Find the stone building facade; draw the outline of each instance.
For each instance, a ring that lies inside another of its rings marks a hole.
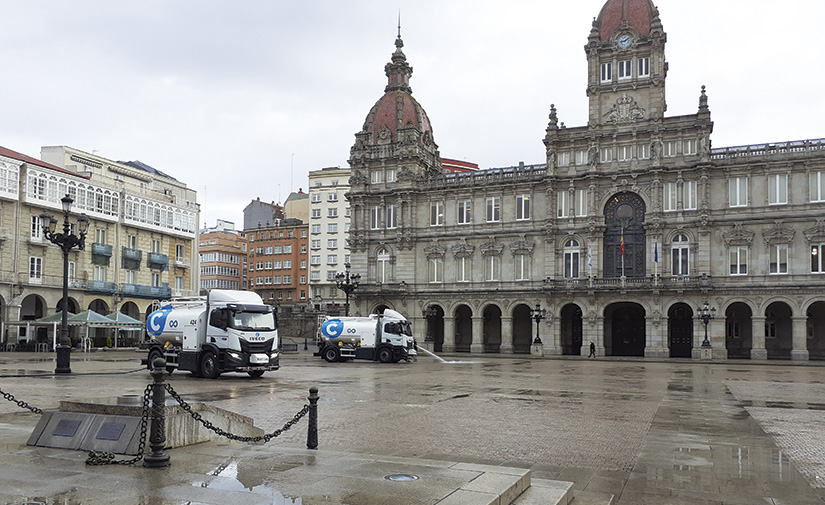
[[[544,139],[545,163],[458,173],[444,172],[430,121],[408,85],[413,70],[407,63],[400,35],[391,62],[384,67],[389,85],[369,114],[351,149],[351,269],[363,275],[354,310],[364,314],[389,306],[411,318],[418,339],[432,338],[435,351],[529,353],[535,332],[535,305],[544,311],[539,330],[543,354],[586,354],[591,340],[603,356],[783,359],[825,359],[825,139],[720,148],[711,148],[712,121],[707,91],[697,86],[697,113],[666,117],[665,88],[668,66],[665,56],[666,35],[657,9],[650,0],[608,0],[593,23],[586,45],[588,124],[566,128],[552,103]],[[705,304],[716,312],[711,320],[698,318]]]
[[[234,228],[234,223],[218,219],[215,227],[200,230],[199,252],[200,264],[200,288],[202,292],[212,289],[225,289],[238,290],[242,289],[247,256],[247,242],[241,239],[239,232]]]
[[[306,307],[308,297],[308,225],[297,219],[285,218],[276,220],[277,224],[246,229],[241,234],[242,248],[246,247],[246,272],[244,278],[245,289],[256,292],[266,303],[283,308],[301,306]]]
[[[74,224],[81,213],[87,215],[90,221],[84,249],[69,252],[69,312],[76,313],[90,309],[105,315],[116,311],[142,321],[151,310],[154,300],[168,299],[173,294],[197,294],[197,226],[199,211],[195,192],[179,181],[139,162],[114,161],[67,146],[48,146],[41,149],[41,160],[0,147],[0,317],[4,323],[35,320],[56,312],[62,305],[63,266],[61,249],[46,240],[39,225],[39,214],[53,214],[61,228],[63,220],[61,198],[68,193],[74,199],[69,220]],[[25,325],[4,326],[3,342],[46,341],[46,328],[40,327],[37,335],[27,335]]]

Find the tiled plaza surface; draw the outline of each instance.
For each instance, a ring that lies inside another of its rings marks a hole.
[[[242,374],[230,374],[213,381],[176,373],[169,376],[170,384],[189,401],[203,401],[253,418],[266,432],[278,428],[303,406],[310,386],[319,387],[319,446],[331,450],[532,468],[534,478],[575,482],[575,489],[615,495],[619,505],[800,504],[825,503],[825,377],[825,368],[819,363],[666,360],[660,361],[602,358],[535,359],[530,357],[452,355],[446,364],[424,355],[413,363],[383,364],[368,362],[326,363],[309,350],[283,356],[282,369],[255,381]],[[55,409],[61,399],[86,399],[141,393],[151,378],[138,364],[141,354],[129,351],[72,354],[72,375],[54,377],[50,355],[0,352],[0,389],[43,409]],[[35,416],[0,398],[0,424],[13,419],[16,426]],[[306,443],[304,422],[272,443],[298,448]]]

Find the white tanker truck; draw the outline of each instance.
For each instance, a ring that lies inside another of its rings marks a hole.
[[[162,357],[167,361],[167,371],[182,370],[207,378],[216,378],[223,372],[246,372],[253,378],[260,377],[266,371],[279,369],[279,345],[277,327],[277,318],[271,307],[264,304],[260,296],[253,292],[215,289],[210,291],[206,297],[173,300],[150,314],[147,319],[147,331],[153,338],[153,345],[149,348],[148,359],[143,363],[151,367],[155,358]]]
[[[385,363],[394,363],[404,359],[408,361],[417,354],[410,324],[400,313],[386,308],[382,314],[373,314],[368,317],[339,317],[327,316],[319,328],[318,349],[314,356],[321,356],[328,362],[344,361],[348,359],[364,359],[375,360]]]

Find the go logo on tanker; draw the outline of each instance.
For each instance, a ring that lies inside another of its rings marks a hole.
[[[325,336],[329,338],[335,338],[339,337],[343,333],[344,327],[343,323],[339,318],[323,322],[321,328],[321,333]]]
[[[157,336],[161,335],[167,319],[172,310],[172,306],[166,306],[150,314],[147,320],[147,332],[152,335]]]

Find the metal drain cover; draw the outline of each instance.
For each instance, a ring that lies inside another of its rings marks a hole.
[[[387,480],[397,482],[406,482],[418,480],[419,476],[411,474],[392,474],[384,477],[386,481]]]

